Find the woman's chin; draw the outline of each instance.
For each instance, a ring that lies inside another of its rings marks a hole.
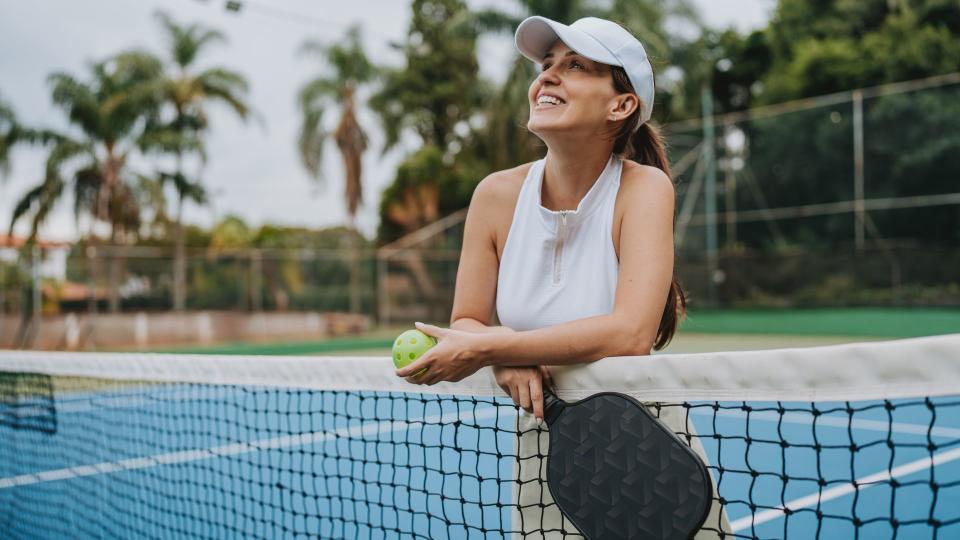
[[[528,128],[530,131],[541,130],[550,130],[564,127],[565,123],[555,116],[548,113],[546,114],[540,111],[533,111],[530,115],[528,123]]]
[[[570,127],[568,123],[559,121],[553,119],[539,118],[532,116],[529,120],[527,126],[528,131],[538,135],[542,135],[555,132],[568,131]]]

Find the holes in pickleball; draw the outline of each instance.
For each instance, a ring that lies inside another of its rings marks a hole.
[[[412,352],[411,351],[408,355],[408,356],[410,360],[414,360],[416,356],[416,353]]]
[[[410,343],[414,345],[417,343],[417,338],[410,338]]]

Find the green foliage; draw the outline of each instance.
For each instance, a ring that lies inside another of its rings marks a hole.
[[[660,80],[661,101],[676,119],[699,115],[699,85],[708,81],[713,90],[715,112],[724,112],[881,84],[953,72],[960,69],[960,4],[952,0],[908,0],[892,2],[888,0],[779,0],[768,28],[743,35],[734,30],[718,31],[705,29],[695,41],[675,43],[670,61],[682,74],[679,85],[672,81]]]
[[[774,61],[771,70],[763,78],[765,89],[762,101],[769,103],[897,81],[917,78],[960,70],[960,3],[937,0],[920,0],[893,2],[886,0],[843,0],[810,2],[806,0],[781,0],[767,31]]]
[[[234,249],[247,248],[251,246],[254,232],[248,226],[240,216],[234,215],[228,215],[215,224],[211,232],[211,240],[210,247],[214,249]]]
[[[386,136],[385,152],[397,143],[405,129],[420,135],[424,145],[398,167],[396,179],[381,196],[379,242],[387,243],[466,205],[482,171],[476,165],[482,158],[470,120],[489,100],[490,86],[479,78],[476,54],[477,24],[461,0],[413,0],[413,16],[405,43],[395,46],[404,52],[406,59],[404,68],[384,70],[383,86],[371,99],[369,105],[380,115]]]
[[[382,194],[380,210],[381,220],[377,235],[378,243],[385,244],[466,206],[473,191],[480,179],[477,167],[466,159],[449,165],[438,147],[426,144],[399,165],[395,181]]]
[[[394,46],[404,52],[406,62],[403,68],[385,70],[382,89],[370,99],[370,107],[380,115],[386,136],[385,152],[395,145],[404,129],[412,129],[426,144],[445,149],[457,138],[455,127],[469,119],[471,114],[484,103],[488,89],[477,76],[476,33],[467,25],[456,23],[465,16],[467,8],[462,0],[414,0],[412,7],[413,16],[405,43]]]

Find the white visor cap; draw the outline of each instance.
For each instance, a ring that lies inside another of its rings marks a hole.
[[[525,57],[539,64],[543,64],[543,58],[558,38],[578,54],[597,62],[623,67],[627,74],[641,102],[641,124],[647,122],[651,117],[654,100],[654,82],[653,71],[643,46],[631,33],[618,24],[608,20],[594,17],[581,18],[570,25],[566,25],[541,16],[532,16],[524,20],[517,28],[515,36],[516,47]]]

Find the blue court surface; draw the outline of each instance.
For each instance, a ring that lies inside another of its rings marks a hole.
[[[18,417],[45,416],[55,433],[12,422],[0,423],[0,538],[125,538],[140,537],[503,538],[512,528],[516,410],[506,399],[186,385],[144,385],[92,392],[66,391],[56,397],[55,416],[37,407],[31,414],[19,402]],[[816,403],[816,414],[809,403],[696,404],[689,412],[736,536],[767,538],[960,538],[960,401],[949,398],[882,403]]]

